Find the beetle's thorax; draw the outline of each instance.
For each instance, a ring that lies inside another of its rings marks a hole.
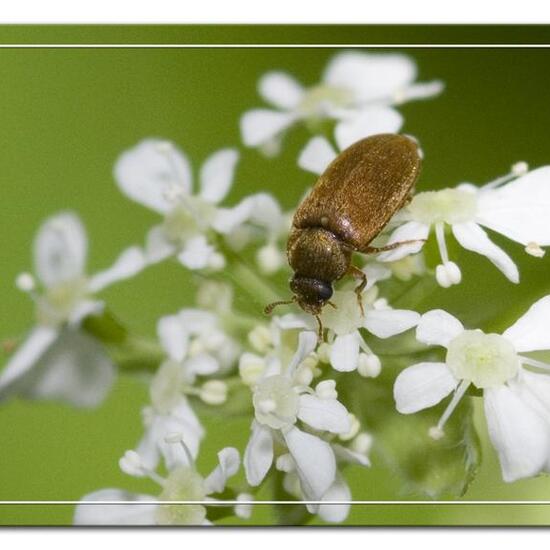
[[[330,231],[321,227],[301,228],[293,227],[288,241],[287,252],[289,264],[295,273],[295,277],[309,278],[324,281],[328,283],[340,279],[346,272],[350,264],[352,251],[349,247],[340,241],[336,235]]]

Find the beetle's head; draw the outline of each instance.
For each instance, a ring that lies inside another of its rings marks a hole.
[[[290,287],[295,296],[296,301],[304,311],[314,315],[319,315],[322,309],[332,296],[333,293],[332,284],[321,280],[307,277],[294,276],[290,282]]]

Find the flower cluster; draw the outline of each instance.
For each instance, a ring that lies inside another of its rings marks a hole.
[[[510,256],[491,239],[483,227],[521,245],[529,255],[541,258],[550,242],[550,165],[530,170],[525,162],[515,163],[508,174],[480,187],[466,182],[450,188],[420,189],[394,216],[373,243],[384,250],[375,256],[354,258],[356,272],[367,280],[360,288],[352,279],[340,281],[318,320],[323,331],[320,342],[314,317],[298,310],[268,319],[261,307],[285,297],[280,277],[286,268],[285,248],[293,216],[269,193],[257,192],[229,206],[226,200],[235,177],[240,151],[230,147],[210,154],[193,177],[192,163],[177,144],[149,137],[121,154],[114,164],[115,181],[122,194],[159,214],[159,222],[148,230],[143,243],[126,249],[109,269],[91,276],[86,274],[87,236],[78,216],[66,211],[47,220],[38,231],[33,248],[36,276],[23,272],[15,282],[35,303],[36,323],[0,372],[0,400],[15,395],[36,399],[60,399],[82,408],[98,406],[128,359],[148,386],[150,402],[142,408],[143,436],[118,462],[124,474],[150,479],[160,487],[155,496],[110,488],[84,495],[74,514],[75,524],[206,525],[228,517],[253,518],[255,493],[273,488],[277,499],[305,501],[301,521],[342,522],[347,518],[353,498],[345,470],[372,466],[397,462],[384,445],[384,426],[451,398],[436,422],[416,437],[430,445],[443,445],[454,417],[464,414],[453,430],[465,430],[472,413],[461,405],[469,397],[483,400],[490,440],[497,453],[506,483],[550,470],[550,365],[533,352],[550,352],[550,295],[538,299],[518,320],[500,334],[466,327],[443,308],[417,312],[418,297],[407,302],[412,281],[417,293],[459,284],[463,273],[446,246],[450,233],[463,248],[485,256],[513,283],[519,283],[519,269]],[[243,144],[276,156],[291,128],[301,124],[312,134],[297,158],[298,168],[320,175],[341,151],[367,136],[400,132],[404,122],[396,107],[409,100],[433,98],[444,90],[440,82],[417,83],[415,63],[405,55],[344,51],[330,60],[318,84],[305,87],[286,72],[270,71],[259,80],[258,92],[271,107],[249,110],[240,119]],[[172,313],[157,320],[157,334],[153,340],[126,333],[96,294],[111,284],[128,278],[164,261],[176,261],[196,291],[196,304],[176,304]],[[209,435],[204,417],[243,416],[250,429],[244,448],[226,447],[218,452],[219,465],[206,477],[199,473],[202,443]],[[372,414],[362,395],[363,388],[377,388],[379,415]],[[438,252],[434,258],[427,245],[433,229]],[[384,396],[393,393],[392,407],[384,409]]]

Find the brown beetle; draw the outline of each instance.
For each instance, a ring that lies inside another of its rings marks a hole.
[[[383,247],[373,247],[368,245],[383,229],[390,219],[408,200],[420,171],[421,159],[417,143],[406,136],[394,134],[379,134],[360,140],[342,152],[328,167],[296,211],[287,246],[288,261],[295,273],[290,282],[290,288],[294,294],[291,300],[272,303],[265,308],[267,315],[278,305],[296,302],[302,309],[316,317],[319,328],[319,337],[322,341],[322,324],[319,316],[323,308],[329,301],[333,293],[332,284],[347,274],[362,280],[355,290],[362,311],[361,294],[366,285],[366,274],[351,264],[352,252],[374,253],[392,249],[412,241],[399,242]]]

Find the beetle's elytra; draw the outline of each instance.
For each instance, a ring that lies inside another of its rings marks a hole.
[[[417,143],[407,136],[393,134],[379,134],[356,142],[339,155],[319,178],[312,190],[299,206],[295,214],[287,246],[288,261],[295,274],[289,283],[294,296],[291,300],[273,303],[266,307],[266,313],[270,313],[276,305],[295,302],[305,311],[314,315],[318,321],[320,338],[322,338],[322,327],[319,315],[332,296],[332,283],[347,274],[362,280],[356,289],[359,305],[362,309],[361,294],[366,284],[366,277],[363,272],[351,264],[352,252],[373,253],[395,248],[404,243],[395,243],[387,247],[378,248],[370,246],[371,241],[379,234],[391,218],[407,201],[420,172],[421,158]]]

